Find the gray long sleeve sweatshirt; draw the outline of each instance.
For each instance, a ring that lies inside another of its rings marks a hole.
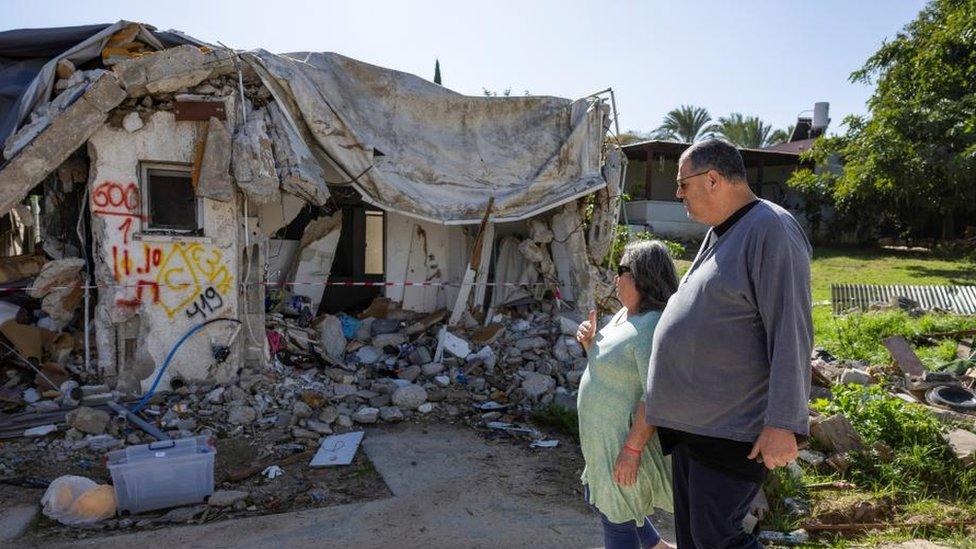
[[[706,436],[753,443],[765,425],[787,429],[803,435],[808,434],[808,402],[810,387],[810,358],[813,342],[810,277],[811,246],[800,226],[788,211],[763,199],[719,237],[710,230],[693,263],[665,308],[654,334],[647,385],[646,418],[650,424]]]

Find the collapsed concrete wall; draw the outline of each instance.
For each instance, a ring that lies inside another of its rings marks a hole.
[[[173,113],[162,111],[152,114],[143,128],[133,131],[105,126],[94,134],[88,144],[92,164],[89,192],[96,265],[95,278],[100,288],[96,314],[96,339],[100,364],[104,371],[118,375],[119,387],[141,392],[146,389],[172,348],[189,329],[205,320],[223,316],[236,318],[238,313],[238,202],[197,198],[202,218],[202,235],[168,235],[149,232],[144,225],[145,183],[140,172],[141,163],[149,161],[188,166],[194,163],[195,148],[206,126],[195,122],[177,122]],[[235,375],[239,357],[238,345],[231,345],[231,354],[221,363],[214,359],[213,345],[228,345],[237,330],[232,323],[215,323],[199,336],[190,338],[175,356],[161,382],[165,388],[171,379],[228,381]]]

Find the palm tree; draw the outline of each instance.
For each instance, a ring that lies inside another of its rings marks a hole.
[[[795,126],[791,124],[785,129],[779,129],[772,132],[769,137],[768,141],[768,145],[774,145],[788,142],[791,135],[793,131]]]
[[[741,113],[732,113],[727,117],[720,117],[717,124],[713,126],[713,131],[737,146],[743,148],[761,148],[769,145],[772,132],[772,126],[753,116],[744,117]]]
[[[705,108],[688,105],[683,105],[667,113],[662,124],[654,132],[655,137],[661,139],[691,143],[706,136],[710,130],[711,117]]]

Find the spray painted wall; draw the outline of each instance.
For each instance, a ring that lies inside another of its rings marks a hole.
[[[186,332],[199,323],[217,317],[238,318],[238,201],[222,202],[198,197],[198,206],[202,211],[203,236],[168,235],[144,233],[142,210],[144,183],[140,183],[140,162],[193,164],[195,146],[205,126],[196,122],[176,122],[172,113],[161,111],[153,114],[144,127],[132,133],[120,128],[104,127],[89,140],[89,153],[92,162],[89,189],[95,261],[95,278],[100,287],[95,319],[99,364],[107,374],[117,373],[120,388],[135,391],[146,390],[171,349]],[[162,387],[168,387],[170,379],[225,381],[232,379],[239,364],[239,338],[235,335],[237,324],[218,321],[191,337],[179,350],[163,378]],[[212,346],[229,344],[236,340],[226,361],[219,363],[213,359]]]
[[[388,282],[406,282],[459,283],[463,275],[472,239],[467,236],[464,228],[460,226],[448,226],[422,221],[393,212],[386,212],[386,250],[385,277]],[[386,288],[386,297],[401,302],[403,308],[421,312],[428,312],[441,308],[452,308],[458,294],[457,286],[414,287],[392,286]]]

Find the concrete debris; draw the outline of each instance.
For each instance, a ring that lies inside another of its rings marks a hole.
[[[103,434],[110,419],[109,414],[104,411],[82,406],[70,412],[66,415],[66,420],[69,425],[81,432],[96,435]]]
[[[233,172],[236,183],[248,198],[259,204],[264,204],[279,200],[279,182],[266,120],[266,110],[260,109],[247,115],[247,121],[234,137],[233,144]]]
[[[212,116],[208,123],[196,190],[197,196],[225,202],[234,201],[234,191],[230,171],[230,166],[233,148],[231,135],[224,123]]]
[[[967,465],[972,466],[976,460],[976,434],[963,429],[953,429],[946,435],[946,439],[950,447],[958,459]]]
[[[240,425],[248,425],[254,422],[257,418],[257,412],[251,406],[236,405],[229,410],[228,415],[228,420],[231,424]]]
[[[273,102],[267,106],[270,121],[269,134],[272,140],[275,161],[282,190],[295,195],[313,204],[321,206],[325,204],[330,195],[326,184],[324,172],[302,139],[285,117],[277,103]]]
[[[245,500],[249,496],[248,492],[236,490],[217,490],[207,500],[208,505],[215,507],[230,507],[241,501]]]
[[[56,116],[50,124],[16,154],[12,156],[5,155],[9,162],[0,172],[0,214],[6,213],[26,196],[28,192],[44,179],[100,129],[111,111],[125,99],[125,93],[113,74],[103,73],[87,87],[86,91],[63,112]]]
[[[410,410],[415,410],[425,402],[428,398],[428,392],[420,385],[411,384],[397,389],[393,394],[392,399],[392,403],[399,408]]]
[[[130,133],[136,132],[144,127],[144,123],[138,112],[133,111],[129,113],[123,118],[122,123],[123,128]]]
[[[871,375],[867,372],[863,370],[852,368],[850,368],[843,371],[840,377],[840,384],[856,384],[866,386],[874,384],[875,382]]]
[[[342,324],[338,317],[331,315],[324,315],[320,318],[318,327],[319,331],[319,339],[324,351],[329,358],[334,361],[340,361],[347,345],[347,341],[343,333]]]
[[[830,451],[842,453],[862,450],[864,445],[860,437],[848,419],[842,414],[836,414],[832,416],[818,418],[810,422],[810,436],[814,439],[824,448]]]
[[[183,45],[121,61],[112,68],[129,97],[141,97],[147,94],[157,95],[171,93],[195,86],[209,78],[234,72],[233,54],[225,49],[211,50],[190,45]]]
[[[75,65],[67,58],[63,58],[57,61],[55,72],[57,78],[64,79],[70,78],[75,73],[76,69]]]
[[[528,374],[522,382],[521,387],[527,397],[534,399],[555,390],[555,381],[551,376],[542,374],[535,372]]]
[[[370,407],[362,407],[353,414],[352,418],[354,422],[362,424],[369,424],[376,423],[380,415],[380,411],[378,408]]]

